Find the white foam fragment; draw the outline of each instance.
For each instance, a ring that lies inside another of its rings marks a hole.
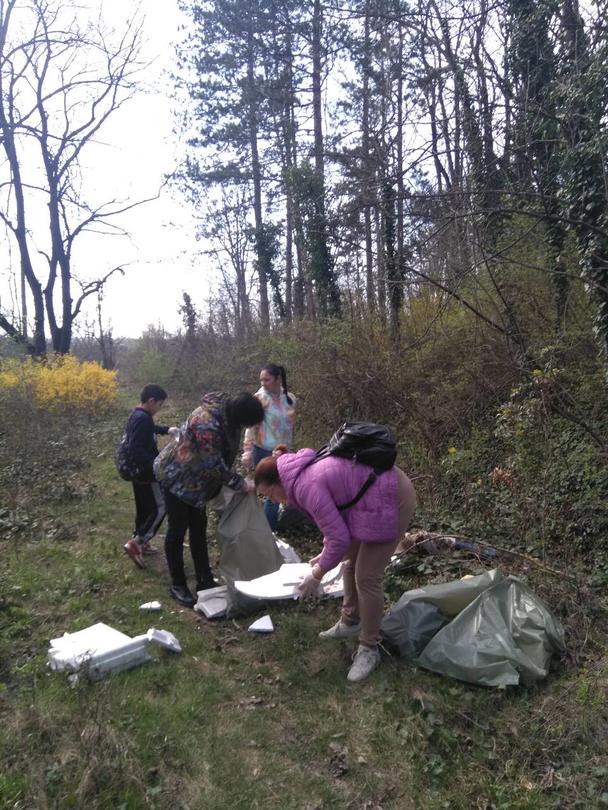
[[[198,600],[194,608],[194,610],[205,615],[208,618],[219,618],[225,615],[227,608],[227,589],[225,585],[203,590],[197,592]]]
[[[150,628],[146,634],[147,640],[156,643],[160,646],[174,652],[179,653],[183,652],[181,646],[175,635],[168,631],[154,628]]]
[[[301,558],[295,549],[285,541],[275,535],[273,535],[277,547],[285,563],[301,563]]]
[[[274,631],[274,627],[270,615],[265,615],[251,624],[248,628],[248,632],[263,633],[269,633]]]
[[[139,609],[143,611],[160,611],[162,606],[159,600],[153,600],[155,601],[148,602],[141,605]]]

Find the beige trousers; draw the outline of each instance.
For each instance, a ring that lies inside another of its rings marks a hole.
[[[397,468],[397,495],[399,514],[398,536],[386,542],[360,542],[354,539],[346,556],[343,571],[344,594],[342,608],[342,622],[351,625],[361,622],[360,643],[375,648],[380,640],[380,629],[384,608],[383,578],[385,569],[399,541],[407,529],[416,508],[416,497],[413,485],[403,471]]]

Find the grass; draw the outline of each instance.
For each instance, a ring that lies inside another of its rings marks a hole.
[[[529,570],[530,582],[568,622],[570,656],[536,689],[491,690],[476,688],[387,660],[368,682],[353,688],[345,680],[352,648],[345,644],[321,643],[316,634],[335,620],[338,604],[326,602],[313,607],[291,603],[272,606],[275,633],[263,637],[246,633],[251,619],[213,623],[173,604],[167,595],[167,576],[161,559],[139,572],[121,551],[133,519],[130,488],[115,475],[111,454],[119,431],[110,419],[94,426],[73,426],[73,440],[88,462],[64,473],[75,478],[69,493],[64,486],[42,499],[37,485],[23,488],[5,520],[10,529],[0,541],[3,562],[0,571],[0,808],[159,808],[202,810],[246,809],[359,810],[543,810],[547,808],[599,808],[608,806],[608,760],[606,756],[606,698],[608,671],[601,604],[577,604],[575,595]],[[101,620],[133,636],[153,625],[174,632],[184,649],[180,656],[156,649],[153,662],[94,684],[84,678],[72,687],[65,675],[48,671],[45,658],[49,639]],[[478,563],[456,555],[390,581],[391,597],[424,581],[476,572]],[[158,615],[139,612],[140,603],[158,598],[164,607]],[[9,522],[18,513],[28,518],[16,527]]]

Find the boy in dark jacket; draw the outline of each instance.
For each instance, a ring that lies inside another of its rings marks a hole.
[[[160,485],[154,480],[153,463],[159,452],[156,441],[156,434],[178,433],[178,429],[154,424],[154,417],[161,409],[167,397],[167,393],[161,386],[154,384],[147,384],[143,389],[140,396],[140,405],[132,411],[126,426],[127,445],[129,457],[135,467],[140,470],[137,480],[132,481],[136,512],[134,533],[124,546],[125,552],[138,567],[145,568],[144,555],[158,553],[150,542],[160,526],[165,515],[165,503]]]

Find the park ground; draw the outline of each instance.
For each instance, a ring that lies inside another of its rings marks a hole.
[[[505,553],[497,559],[502,572],[520,574],[546,601],[566,626],[568,654],[536,688],[489,689],[471,686],[407,666],[389,657],[367,682],[353,688],[345,682],[352,649],[347,643],[321,643],[316,634],[336,620],[336,602],[306,605],[291,603],[271,607],[275,633],[263,637],[246,632],[252,619],[211,622],[170,602],[162,557],[140,572],[125,556],[121,547],[130,532],[132,515],[130,486],[117,478],[113,463],[118,418],[112,414],[93,423],[65,420],[45,429],[50,449],[44,459],[27,452],[4,477],[0,516],[2,565],[0,571],[0,809],[54,808],[215,810],[241,808],[323,810],[531,810],[608,807],[606,612],[599,592]],[[153,662],[92,684],[86,678],[71,686],[65,674],[50,672],[45,661],[49,639],[102,621],[134,637],[154,625],[174,633],[183,647],[181,656],[154,649]],[[481,572],[484,564],[474,557],[458,554],[409,562],[386,582],[389,603],[410,587]],[[298,537],[291,540],[304,556],[315,548],[312,538]],[[141,613],[139,604],[157,598],[163,603],[161,613]],[[210,531],[210,549],[215,562],[218,554]]]

